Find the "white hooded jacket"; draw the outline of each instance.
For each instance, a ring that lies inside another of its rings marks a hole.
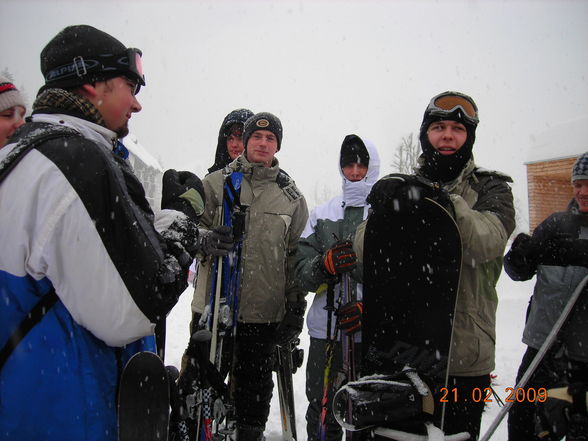
[[[326,304],[326,286],[324,273],[313,271],[317,264],[317,260],[322,259],[323,253],[339,240],[353,240],[356,227],[367,217],[369,206],[366,199],[372,187],[379,178],[380,160],[375,145],[367,139],[361,138],[369,154],[368,172],[362,180],[356,182],[352,182],[345,178],[337,160],[337,164],[342,180],[342,193],[312,210],[305,228],[300,238],[296,271],[297,278],[305,290],[317,292],[307,315],[307,325],[310,336],[314,338],[326,339],[328,313],[324,308]],[[361,299],[362,289],[361,280],[363,271],[359,268],[351,272],[352,284],[356,291],[357,300]],[[335,285],[335,307],[340,297],[339,285]],[[333,337],[335,326],[335,318],[333,315],[331,333]]]

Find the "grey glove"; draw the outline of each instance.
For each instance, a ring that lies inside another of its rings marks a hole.
[[[227,256],[232,249],[234,241],[231,227],[227,226],[218,226],[211,230],[199,230],[200,233],[199,238],[199,248],[201,252],[207,255],[220,256]]]

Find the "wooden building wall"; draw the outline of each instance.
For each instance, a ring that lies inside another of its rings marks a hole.
[[[527,164],[528,197],[529,209],[529,226],[531,231],[548,216],[554,212],[565,210],[573,195],[571,183],[571,168],[578,157],[571,157],[562,159],[542,161]]]

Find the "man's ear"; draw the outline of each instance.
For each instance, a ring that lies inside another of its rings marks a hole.
[[[84,84],[79,87],[79,92],[84,96],[87,98],[91,98],[96,97],[98,93],[96,89],[95,84]]]

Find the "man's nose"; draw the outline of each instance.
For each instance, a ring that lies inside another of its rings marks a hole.
[[[135,95],[134,97],[134,101],[133,106],[132,108],[135,113],[139,112],[142,110],[142,106],[141,105]]]

